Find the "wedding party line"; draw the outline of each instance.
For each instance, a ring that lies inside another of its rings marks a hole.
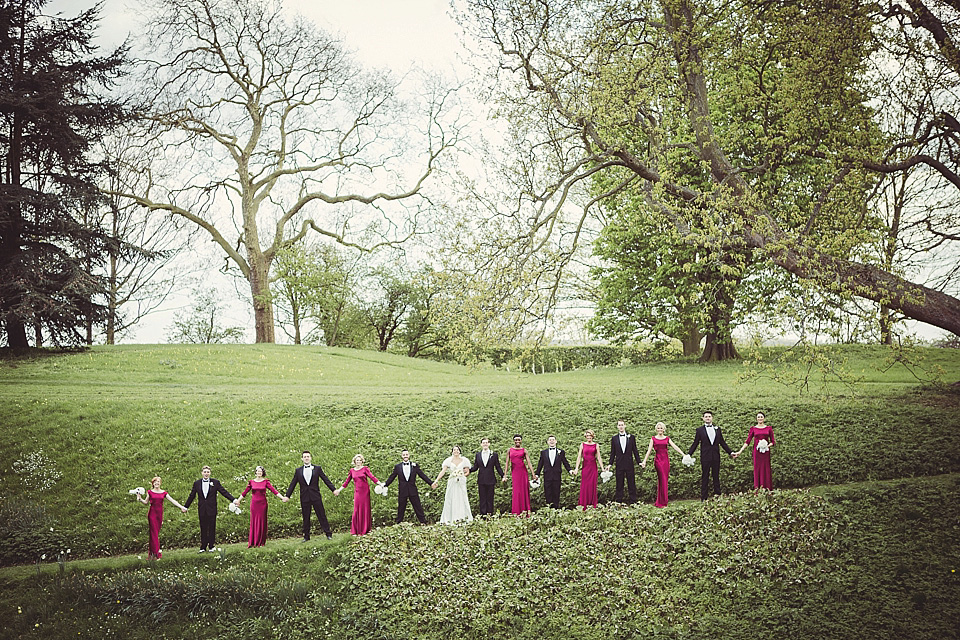
[[[645,468],[652,452],[657,479],[655,507],[667,507],[671,448],[681,455],[683,464],[693,466],[693,453],[700,448],[701,500],[707,500],[711,486],[715,495],[721,494],[720,473],[721,449],[734,460],[750,445],[753,453],[754,489],[772,489],[771,449],[775,444],[773,430],[760,411],[741,448],[735,452],[726,444],[720,427],[714,424],[712,411],[706,411],[686,453],[666,433],[666,425],[659,421],[641,460],[635,435],[627,433],[624,419],[617,422],[617,432],[610,439],[609,463],[605,466],[593,429],[585,430],[573,467],[554,436],[550,435],[534,469],[529,452],[522,446],[522,435],[515,434],[502,467],[498,453],[490,448],[490,438],[482,438],[471,463],[457,445],[443,462],[436,478],[431,479],[410,457],[410,450],[401,450],[401,460],[383,483],[370,471],[362,454],[355,455],[345,480],[336,488],[307,449],[301,455],[302,465],[296,469],[284,495],[272,485],[263,466],[256,466],[253,478],[236,498],[213,476],[211,466],[202,466],[200,479],[195,481],[185,504],[181,504],[161,488],[162,478],[153,476],[150,489],[137,488],[130,490],[141,504],[148,505],[149,559],[161,558],[160,538],[165,500],[185,513],[196,499],[201,534],[200,553],[214,551],[218,493],[230,501],[229,508],[237,514],[244,498],[250,494],[248,547],[264,546],[267,538],[267,491],[286,503],[298,488],[303,521],[303,543],[311,538],[311,511],[328,540],[333,534],[323,506],[320,488],[321,480],[336,497],[353,482],[354,506],[350,531],[352,535],[365,535],[372,527],[370,481],[375,492],[384,496],[395,479],[398,483],[397,524],[403,521],[409,503],[420,523],[427,524],[417,485],[418,477],[435,490],[447,475],[441,525],[473,521],[466,480],[471,474],[477,477],[478,515],[493,515],[496,484],[511,482],[511,514],[522,515],[531,512],[530,490],[542,486],[546,505],[559,509],[562,472],[580,477],[579,507],[583,509],[598,507],[598,485],[616,476],[615,502],[637,503],[636,465]]]

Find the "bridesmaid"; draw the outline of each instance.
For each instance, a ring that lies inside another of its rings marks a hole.
[[[599,472],[605,469],[598,453],[598,445],[594,442],[595,434],[593,430],[589,429],[584,432],[585,442],[581,442],[573,474],[581,473],[581,460],[583,464],[579,500],[579,505],[585,510],[588,506],[596,508],[598,504],[598,482]]]
[[[353,466],[341,487],[334,490],[334,495],[338,496],[343,489],[347,487],[351,480],[354,482],[354,507],[350,531],[352,535],[365,535],[371,529],[372,519],[370,491],[368,479],[372,479],[375,484],[380,484],[380,482],[365,465],[365,458],[360,454],[356,454],[352,461]]]
[[[508,451],[506,467],[502,482],[506,482],[509,474],[512,480],[512,513],[516,515],[531,512],[529,477],[536,479],[529,455],[522,446],[522,436],[518,434],[513,437],[514,444]]]
[[[662,508],[668,505],[668,480],[670,467],[669,454],[669,447],[673,447],[682,457],[685,453],[665,435],[665,423],[659,422],[655,425],[656,433],[650,440],[647,451],[640,465],[643,469],[652,450],[656,450],[654,464],[657,475],[657,492],[654,506]]]
[[[149,535],[149,542],[148,559],[155,560],[161,558],[161,551],[159,543],[159,534],[163,521],[163,505],[165,498],[186,514],[187,509],[161,489],[162,479],[158,476],[151,478],[151,488],[146,491],[146,498],[142,498],[138,495],[137,500],[143,504],[149,505],[148,515]]]
[[[771,455],[769,450],[762,452],[758,450],[757,443],[761,440],[766,440],[770,449],[775,443],[772,427],[765,424],[765,416],[764,412],[758,412],[756,418],[757,424],[750,429],[744,445],[736,453],[734,457],[738,457],[753,439],[754,488],[772,489]]]
[[[250,520],[248,540],[248,548],[264,546],[267,538],[267,502],[266,491],[270,490],[274,495],[278,495],[282,502],[288,502],[288,497],[280,495],[266,477],[265,468],[258,465],[255,469],[255,478],[250,480],[240,496],[234,502],[238,507],[243,497],[252,492],[250,507]]]

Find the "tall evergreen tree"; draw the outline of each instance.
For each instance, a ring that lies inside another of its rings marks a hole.
[[[122,105],[104,94],[122,71],[126,56],[125,46],[103,57],[95,56],[94,35],[101,7],[97,6],[73,18],[45,15],[42,10],[49,0],[0,0],[0,237],[0,332],[9,347],[28,347],[27,327],[33,327],[35,345],[41,344],[44,334],[57,345],[83,342],[82,328],[90,322],[100,323],[106,316],[100,295],[104,284],[93,272],[109,240],[103,231],[87,221],[93,218],[84,214],[102,203],[95,181],[102,167],[90,157],[91,142],[122,119]]]

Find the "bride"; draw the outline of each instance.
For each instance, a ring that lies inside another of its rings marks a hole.
[[[473,520],[466,487],[466,477],[469,473],[471,464],[466,458],[462,457],[460,447],[454,446],[452,450],[452,455],[444,460],[441,471],[431,486],[437,488],[440,480],[445,474],[449,475],[443,508],[440,520],[441,524],[449,524],[459,521],[465,520],[469,522]]]

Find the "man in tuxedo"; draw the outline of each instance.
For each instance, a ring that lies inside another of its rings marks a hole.
[[[535,476],[540,477],[543,470],[543,481],[544,495],[546,503],[554,508],[559,510],[560,496],[560,486],[562,475],[562,467],[572,474],[571,466],[565,456],[565,452],[557,446],[557,438],[551,435],[547,440],[548,448],[541,451],[539,461],[536,469]]]
[[[616,481],[615,501],[623,503],[624,484],[625,480],[628,487],[629,503],[636,503],[637,495],[635,472],[635,462],[639,464],[641,460],[637,449],[635,436],[626,432],[624,420],[618,420],[617,425],[618,433],[612,437],[611,444],[610,465],[615,467]]]
[[[494,493],[497,480],[494,471],[502,477],[504,472],[499,462],[498,454],[490,449],[490,442],[488,438],[483,438],[480,443],[481,451],[476,452],[474,462],[470,469],[470,473],[478,473],[477,479],[478,495],[478,511],[480,515],[492,515],[494,511]]]
[[[384,484],[388,487],[394,479],[398,479],[398,509],[396,521],[397,525],[403,521],[408,500],[412,507],[421,524],[427,524],[420,500],[416,481],[418,476],[429,485],[433,482],[416,463],[410,461],[410,452],[405,448],[401,453],[402,462],[395,465],[393,471]]]
[[[295,487],[299,485],[301,507],[303,519],[303,542],[310,540],[310,513],[312,508],[316,514],[319,524],[328,539],[332,538],[331,529],[327,520],[320,493],[319,482],[321,478],[331,491],[335,490],[334,486],[324,473],[319,465],[312,465],[312,457],[310,451],[303,451],[302,456],[303,466],[297,468],[286,493],[287,499],[291,496]]]
[[[713,425],[713,415],[711,411],[705,411],[702,417],[704,424],[696,430],[695,439],[687,454],[691,456],[699,445],[700,447],[701,479],[701,501],[705,501],[708,496],[709,477],[712,473],[714,492],[716,496],[721,494],[721,486],[719,481],[720,459],[720,447],[724,449],[729,456],[734,457],[732,450],[725,442],[719,427]]]
[[[217,511],[217,493],[221,494],[231,502],[235,499],[221,484],[217,479],[211,477],[211,467],[204,465],[201,471],[201,479],[196,480],[185,504],[185,508],[189,508],[195,498],[198,500],[198,512],[201,535],[199,554],[208,551],[213,551],[215,546],[215,534]]]

